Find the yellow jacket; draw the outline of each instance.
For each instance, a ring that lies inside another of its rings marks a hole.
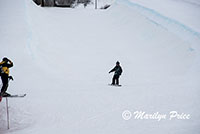
[[[0,61],[1,71],[0,69],[1,73],[5,73],[5,74],[9,75],[9,68],[13,66],[13,63],[10,61],[9,63],[4,61],[2,61],[1,63]]]

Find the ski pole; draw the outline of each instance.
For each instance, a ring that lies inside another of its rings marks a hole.
[[[10,128],[9,121],[9,113],[8,102],[8,98],[6,96],[6,102],[7,114],[7,128],[9,129]]]
[[[6,107],[7,111],[6,109],[7,113],[7,129],[10,129],[9,116],[9,111],[8,102],[8,98],[6,96]],[[12,77],[11,75],[8,80],[7,86],[8,86],[9,81],[14,79]]]
[[[8,102],[8,98],[6,96],[6,106],[7,120],[7,128],[9,129],[10,128],[9,119],[9,113]],[[5,86],[8,86],[9,81],[14,79],[13,78],[12,76],[9,76],[7,85]]]

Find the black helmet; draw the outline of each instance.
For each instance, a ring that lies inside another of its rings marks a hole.
[[[4,56],[3,61],[7,61],[9,60],[5,57]]]
[[[118,61],[115,63],[118,65],[121,63]]]

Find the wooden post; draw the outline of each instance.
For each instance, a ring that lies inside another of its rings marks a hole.
[[[40,0],[42,1],[39,3],[41,3],[41,7],[45,6],[44,5],[44,0]]]
[[[9,113],[8,102],[8,98],[6,96],[6,103],[7,115],[7,128],[10,129],[9,118]]]

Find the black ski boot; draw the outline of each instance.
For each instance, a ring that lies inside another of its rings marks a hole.
[[[8,93],[7,92],[3,93],[3,97],[7,97],[12,96]]]

